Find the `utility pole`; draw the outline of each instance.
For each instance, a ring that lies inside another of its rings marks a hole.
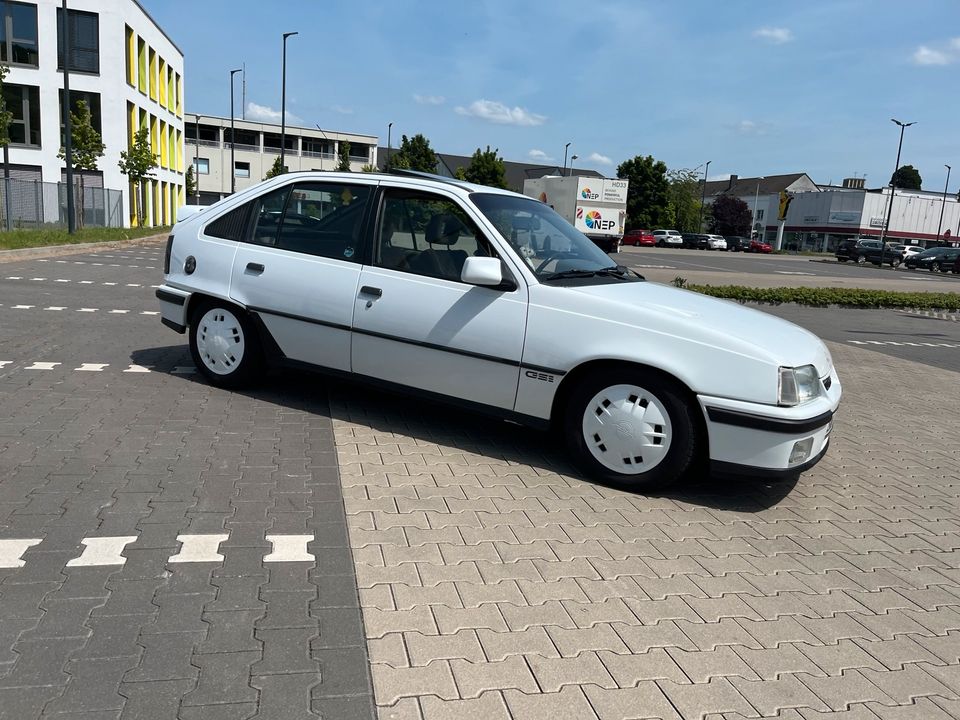
[[[889,227],[895,190],[896,174],[900,166],[900,159],[905,128],[917,123],[914,122],[904,123],[896,119],[891,118],[891,121],[900,126],[900,137],[898,147],[897,156],[894,174],[891,178],[891,186],[890,197],[884,225],[882,229],[880,239],[881,243],[880,266],[882,269],[885,252],[886,237],[889,231]]]
[[[75,234],[76,226],[73,187],[71,107],[71,100],[69,84],[69,72],[71,56],[71,32],[70,17],[67,7],[67,0],[62,0],[63,28],[64,35],[63,48],[64,57],[63,66],[63,75],[65,138],[64,148],[65,152],[67,196],[67,222],[69,234]]]

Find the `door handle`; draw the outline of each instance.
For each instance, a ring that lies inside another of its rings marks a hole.
[[[369,295],[376,297],[382,297],[382,289],[369,286],[362,286],[359,293]]]
[[[264,272],[265,268],[264,264],[249,262],[246,266],[246,270],[256,273],[260,273]]]

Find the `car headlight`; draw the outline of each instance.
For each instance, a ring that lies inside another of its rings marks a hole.
[[[802,404],[821,396],[823,391],[822,385],[816,369],[814,365],[806,365],[797,368],[781,367],[779,373],[778,405],[791,406]]]

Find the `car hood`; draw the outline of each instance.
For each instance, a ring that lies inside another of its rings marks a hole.
[[[591,314],[625,325],[684,337],[700,344],[729,351],[783,366],[815,365],[821,377],[832,370],[832,359],[824,343],[814,334],[790,322],[731,301],[717,299],[698,293],[652,282],[620,282],[563,288],[582,298],[582,305],[591,307]]]

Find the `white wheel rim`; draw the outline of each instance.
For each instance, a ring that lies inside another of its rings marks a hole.
[[[236,370],[244,358],[245,344],[243,329],[238,318],[230,311],[223,308],[215,308],[206,312],[199,321],[196,334],[197,349],[204,366],[210,371],[218,375],[228,375]]]
[[[629,384],[609,386],[596,394],[586,406],[582,421],[582,430],[585,443],[594,458],[603,466],[621,474],[636,475],[647,472],[661,463],[670,449],[672,438],[672,426],[668,412],[660,399],[644,388]]]

